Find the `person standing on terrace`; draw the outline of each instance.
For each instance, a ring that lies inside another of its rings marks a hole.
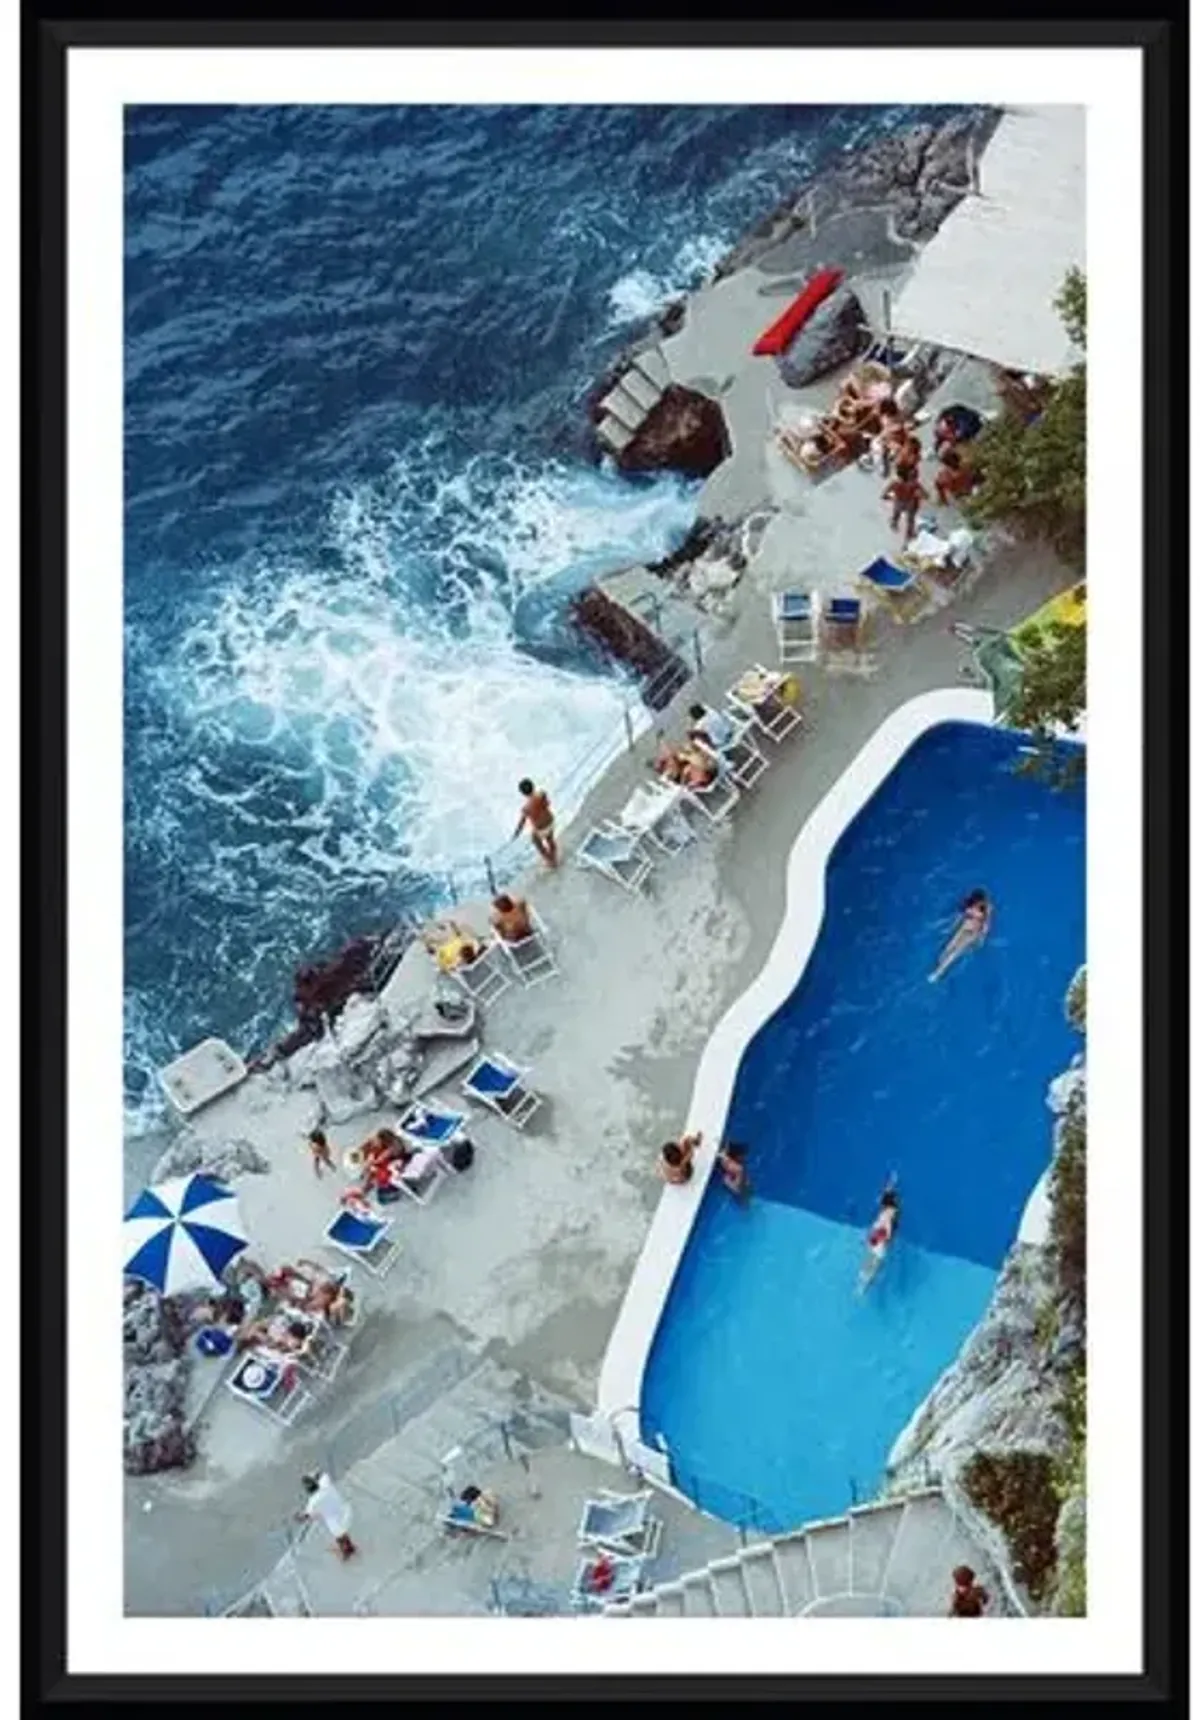
[[[917,466],[907,461],[897,465],[895,476],[882,492],[882,499],[892,502],[891,528],[896,531],[903,522],[905,544],[909,542],[914,534],[917,513],[922,502],[927,499],[927,492],[919,482]]]
[[[549,867],[556,868],[558,864],[554,817],[549,798],[545,791],[536,787],[531,779],[525,777],[517,786],[523,798],[522,810],[514,833],[514,840],[528,824],[533,845]]]

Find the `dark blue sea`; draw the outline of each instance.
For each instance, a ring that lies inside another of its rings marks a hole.
[[[287,1022],[293,969],[442,896],[511,831],[515,779],[527,769],[565,797],[620,722],[622,686],[565,623],[567,599],[597,573],[671,550],[693,520],[696,488],[674,479],[629,481],[587,462],[580,433],[586,391],[640,319],[703,276],[743,231],[828,158],[925,113],[913,108],[194,107],[128,109],[125,182],[126,1096],[131,1133],[158,1114],[155,1068],[208,1032],[258,1050]]]

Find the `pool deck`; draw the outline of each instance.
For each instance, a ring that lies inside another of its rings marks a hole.
[[[871,672],[854,678],[801,664],[807,728],[771,751],[771,770],[724,827],[658,867],[646,900],[570,863],[575,841],[596,817],[614,814],[646,772],[653,736],[610,767],[563,838],[566,862],[558,873],[530,875],[527,890],[555,941],[561,975],[531,990],[511,990],[487,1011],[486,1044],[532,1066],[531,1082],[549,1098],[541,1125],[526,1140],[489,1119],[471,1123],[479,1148],[472,1170],[424,1210],[407,1206],[398,1221],[405,1254],[387,1279],[367,1285],[369,1314],[344,1382],[287,1434],[266,1427],[226,1393],[218,1393],[201,1423],[201,1455],[191,1470],[128,1480],[126,1493],[126,1609],[133,1614],[195,1613],[207,1591],[228,1588],[231,1572],[271,1563],[271,1536],[296,1506],[297,1476],[337,1448],[338,1430],[404,1375],[448,1327],[482,1353],[587,1411],[594,1406],[602,1358],[661,1195],[654,1164],[660,1142],[678,1133],[688,1112],[698,1059],[715,1025],[761,970],[783,918],[788,855],[808,818],[887,716],[920,694],[957,686],[964,653],[940,614],[906,627],[872,615]],[[317,1182],[303,1147],[312,1096],[281,1093],[257,1075],[193,1120],[201,1135],[249,1138],[271,1163],[270,1174],[240,1179],[239,1194],[258,1257],[268,1262],[313,1252],[334,1207],[330,1180]],[[674,734],[694,696],[718,702],[746,663],[777,660],[767,593],[781,582],[773,558],[763,555],[742,579],[733,616],[712,646],[704,673],[660,720]],[[998,552],[974,589],[953,606],[954,619],[1006,628],[1070,582],[1053,557],[1023,549]],[[821,486],[820,538],[826,567],[862,566],[861,542],[888,547],[876,481],[853,469]],[[424,952],[410,953],[393,983],[394,996],[429,985]],[[328,1129],[335,1150],[356,1144],[390,1112]]]

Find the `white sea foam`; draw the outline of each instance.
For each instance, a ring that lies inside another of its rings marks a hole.
[[[685,241],[668,267],[660,275],[646,268],[637,268],[621,276],[609,290],[610,326],[614,327],[648,318],[678,296],[702,283],[730,247],[727,239],[713,233]]]

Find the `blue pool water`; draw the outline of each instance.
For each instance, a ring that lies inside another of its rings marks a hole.
[[[829,862],[822,932],[794,992],[749,1044],[739,1067],[726,1135],[746,1144],[755,1198],[742,1210],[715,1181],[706,1192],[654,1341],[643,1388],[643,1429],[666,1440],[682,1488],[719,1515],[740,1516],[752,1501],[772,1529],[839,1512],[878,1486],[890,1445],[985,1309],[997,1272],[1052,1145],[1045,1087],[1079,1048],[1063,1009],[1064,993],[1086,950],[1083,786],[1057,790],[1017,771],[1019,740],[1002,731],[948,722],[919,738],[841,838]],[[978,885],[996,904],[991,935],[934,985],[927,978],[964,895]],[[854,1293],[867,1230],[889,1173],[898,1176],[902,1216],[895,1246],[866,1296]]]

